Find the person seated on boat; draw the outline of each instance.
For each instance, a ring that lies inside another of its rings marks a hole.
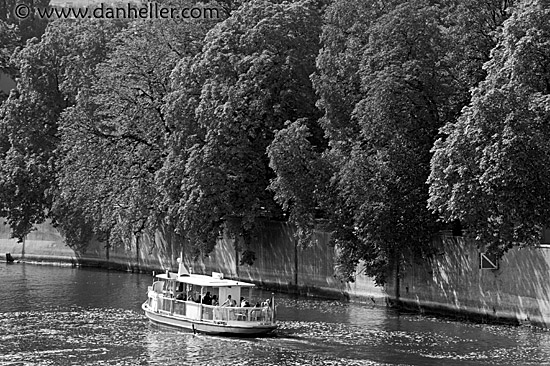
[[[208,305],[212,305],[212,299],[211,295],[209,291],[208,290],[204,296],[203,296],[202,300],[202,304]]]
[[[218,296],[217,295],[213,295],[212,298],[212,305],[215,306],[219,306]]]
[[[192,299],[195,303],[199,303],[201,302],[201,298],[200,293],[199,294],[196,290],[193,294]]]
[[[243,296],[241,299],[241,305],[239,306],[244,307],[250,307],[250,304],[248,300],[246,300]]]
[[[235,300],[231,298],[231,295],[228,295],[228,297],[226,301],[220,306],[224,307],[222,306],[232,307],[236,307],[236,305],[237,305]]]
[[[180,293],[176,296],[176,300],[180,300],[185,301],[186,299],[186,297],[185,293],[182,292]]]

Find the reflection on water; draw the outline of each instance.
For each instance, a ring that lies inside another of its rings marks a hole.
[[[153,324],[146,320],[139,308],[152,277],[145,275],[93,270],[17,264],[0,264],[0,365],[265,365],[541,365],[550,364],[550,332],[522,327],[518,327],[464,323],[409,314],[399,314],[383,307],[314,299],[277,294],[279,328],[273,338],[245,339],[205,336]],[[254,295],[259,299],[269,297],[270,293],[257,290]]]

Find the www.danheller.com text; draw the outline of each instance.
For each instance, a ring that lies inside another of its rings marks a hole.
[[[156,2],[150,2],[139,4],[128,2],[129,3],[115,4],[98,3],[88,7],[73,7],[69,2],[61,6],[37,7],[30,6],[26,4],[17,4],[13,11],[14,16],[19,19],[26,19],[32,17],[44,19],[191,19],[222,19],[222,10],[215,7],[185,7],[181,8],[163,5]]]

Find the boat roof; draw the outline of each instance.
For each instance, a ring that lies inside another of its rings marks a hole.
[[[178,276],[177,273],[164,273],[162,274],[156,275],[157,278],[163,280],[168,280],[200,286],[207,287],[230,287],[234,286],[245,287],[254,287],[254,284],[245,282],[226,279],[220,279],[215,277],[203,275],[195,274],[186,275]]]

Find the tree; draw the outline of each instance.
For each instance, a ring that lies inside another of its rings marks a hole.
[[[12,12],[17,4],[28,3],[28,5],[43,6],[48,6],[49,0],[43,0],[31,1],[30,4],[26,1],[18,2],[11,0],[0,0],[0,77],[5,77],[6,75],[15,80],[17,76],[17,68],[12,62],[11,57],[17,47],[23,47],[29,39],[35,38],[40,38],[43,34],[47,25],[47,20],[43,19],[38,19],[33,16],[26,19],[19,19],[14,16]],[[6,100],[8,96],[0,90],[0,105]]]
[[[540,241],[542,229],[549,225],[548,197],[548,175],[546,167],[549,162],[549,139],[548,119],[550,84],[549,79],[550,61],[549,34],[550,7],[543,1],[522,2],[515,10],[510,19],[505,22],[501,39],[491,54],[491,60],[486,64],[487,78],[474,90],[471,105],[465,108],[458,122],[447,124],[441,131],[446,135],[435,142],[431,168],[429,208],[441,214],[446,221],[458,219],[467,224],[468,234],[497,254],[502,254],[513,245],[537,245]]]
[[[326,197],[328,193],[326,184],[330,178],[330,167],[318,152],[319,146],[315,147],[316,140],[307,125],[303,123],[308,121],[297,120],[276,133],[275,137],[268,148],[268,155],[270,159],[270,166],[276,174],[269,185],[269,189],[275,192],[275,201],[280,204],[283,210],[290,213],[289,221],[297,226],[298,243],[305,247],[311,242],[311,237],[316,224],[316,211],[320,209],[319,197]]]
[[[180,59],[193,56],[200,50],[201,42],[212,21],[191,23],[186,21],[172,22],[149,20],[133,22],[110,42],[111,53],[97,68],[97,77],[89,88],[80,92],[77,105],[65,112],[61,121],[61,147],[64,158],[60,161],[59,180],[61,194],[56,206],[61,225],[66,232],[78,227],[77,222],[95,233],[107,236],[110,244],[120,243],[132,235],[157,228],[165,216],[160,203],[162,195],[156,183],[157,175],[161,169],[167,156],[168,142],[175,128],[166,118],[164,107],[165,98],[171,90],[170,74]],[[74,236],[76,245],[82,234],[87,230],[78,230]]]
[[[510,16],[510,8],[514,6],[515,0],[493,0],[480,2],[475,0],[468,0],[464,1],[444,1],[445,27],[443,31],[449,42],[447,55],[449,72],[456,81],[453,96],[448,102],[449,106],[448,110],[449,116],[445,119],[452,122],[460,116],[462,108],[470,103],[471,95],[470,91],[486,78],[486,72],[482,66],[490,59],[490,53],[497,43],[503,22]]]
[[[15,73],[11,63],[11,56],[13,52],[17,46],[19,42],[17,31],[15,26],[9,25],[0,19],[0,81],[7,76],[11,76]],[[2,90],[0,90],[0,105],[9,96]]]
[[[18,39],[20,40],[18,46],[24,46],[27,40],[34,38],[40,38],[45,31],[48,23],[48,19],[41,19],[32,15],[24,19],[17,18],[13,12],[17,4],[24,4],[30,7],[39,7],[43,8],[49,5],[50,0],[26,0],[22,1],[8,0],[0,0],[0,24],[4,24],[9,26],[13,26],[16,30]]]
[[[4,72],[8,71],[10,60],[11,54],[15,49],[19,42],[16,26],[10,25],[0,19],[0,70]]]
[[[316,91],[319,97],[317,105],[324,112],[324,116],[320,119],[320,123],[331,142],[333,150],[350,149],[348,142],[353,141],[360,128],[350,120],[356,103],[361,99],[361,91],[359,69],[361,57],[368,42],[369,28],[381,15],[391,10],[394,6],[403,1],[384,1],[342,0],[331,2],[324,13],[321,39],[322,46],[316,59],[317,68],[312,78]]]
[[[309,76],[314,71],[315,59],[319,45],[320,13],[316,2],[300,1],[291,3],[265,0],[254,0],[244,4],[227,19],[209,32],[201,55],[195,60],[191,69],[200,85],[200,97],[196,101],[196,119],[190,136],[183,136],[175,149],[173,163],[182,168],[184,178],[177,180],[179,189],[168,188],[178,206],[176,223],[201,252],[207,253],[212,249],[221,229],[229,225],[231,234],[243,236],[245,242],[249,241],[257,217],[274,214],[278,210],[273,201],[272,193],[266,190],[272,176],[265,150],[274,138],[275,130],[283,128],[285,121],[308,118],[314,121],[318,113],[314,104],[315,99]],[[183,119],[190,122],[189,109],[185,109]],[[235,226],[230,225],[235,216],[241,222]]]
[[[89,81],[96,64],[104,57],[106,40],[118,28],[109,22],[67,22],[59,21],[51,24],[41,41],[35,39],[13,57],[20,76],[16,93],[12,93],[0,111],[1,130],[3,137],[0,153],[0,214],[6,218],[11,227],[13,236],[21,240],[32,229],[33,224],[42,222],[49,215],[56,190],[56,168],[58,136],[58,119],[63,110],[74,103],[78,90]]]
[[[431,251],[431,237],[440,227],[436,216],[426,209],[428,191],[425,182],[429,175],[430,150],[441,126],[456,119],[469,100],[469,90],[485,77],[482,66],[496,41],[495,32],[507,15],[507,1],[474,2],[442,1],[438,2],[420,1],[361,2],[353,0],[333,1],[326,11],[322,37],[323,45],[317,58],[317,70],[312,79],[319,97],[318,105],[324,113],[320,121],[330,146],[321,154],[316,144],[308,145],[299,131],[300,143],[283,130],[277,137],[278,154],[272,156],[272,165],[278,175],[272,186],[279,201],[287,205],[299,228],[299,233],[305,233],[317,223],[332,232],[332,239],[339,252],[337,268],[343,279],[352,280],[358,263],[363,260],[366,272],[382,283],[391,264],[400,262],[404,251],[423,256]],[[289,169],[287,162],[295,161],[302,166],[317,166],[315,190],[309,187],[300,189],[294,182],[310,182],[310,169]],[[323,214],[323,221],[313,220],[312,207]],[[279,154],[285,144],[290,147],[287,154]]]
[[[369,40],[361,65],[363,97],[355,107],[353,118],[361,128],[348,160],[336,175],[341,198],[355,207],[353,211],[354,233],[360,241],[351,257],[364,260],[367,272],[382,282],[389,265],[400,260],[400,252],[410,250],[417,253],[423,253],[430,248],[431,237],[437,229],[436,218],[426,210],[427,190],[425,183],[429,170],[430,150],[445,112],[447,98],[452,91],[452,80],[447,71],[448,67],[441,56],[446,54],[447,41],[441,31],[441,13],[439,9],[422,2],[402,4],[378,19],[371,27]]]

